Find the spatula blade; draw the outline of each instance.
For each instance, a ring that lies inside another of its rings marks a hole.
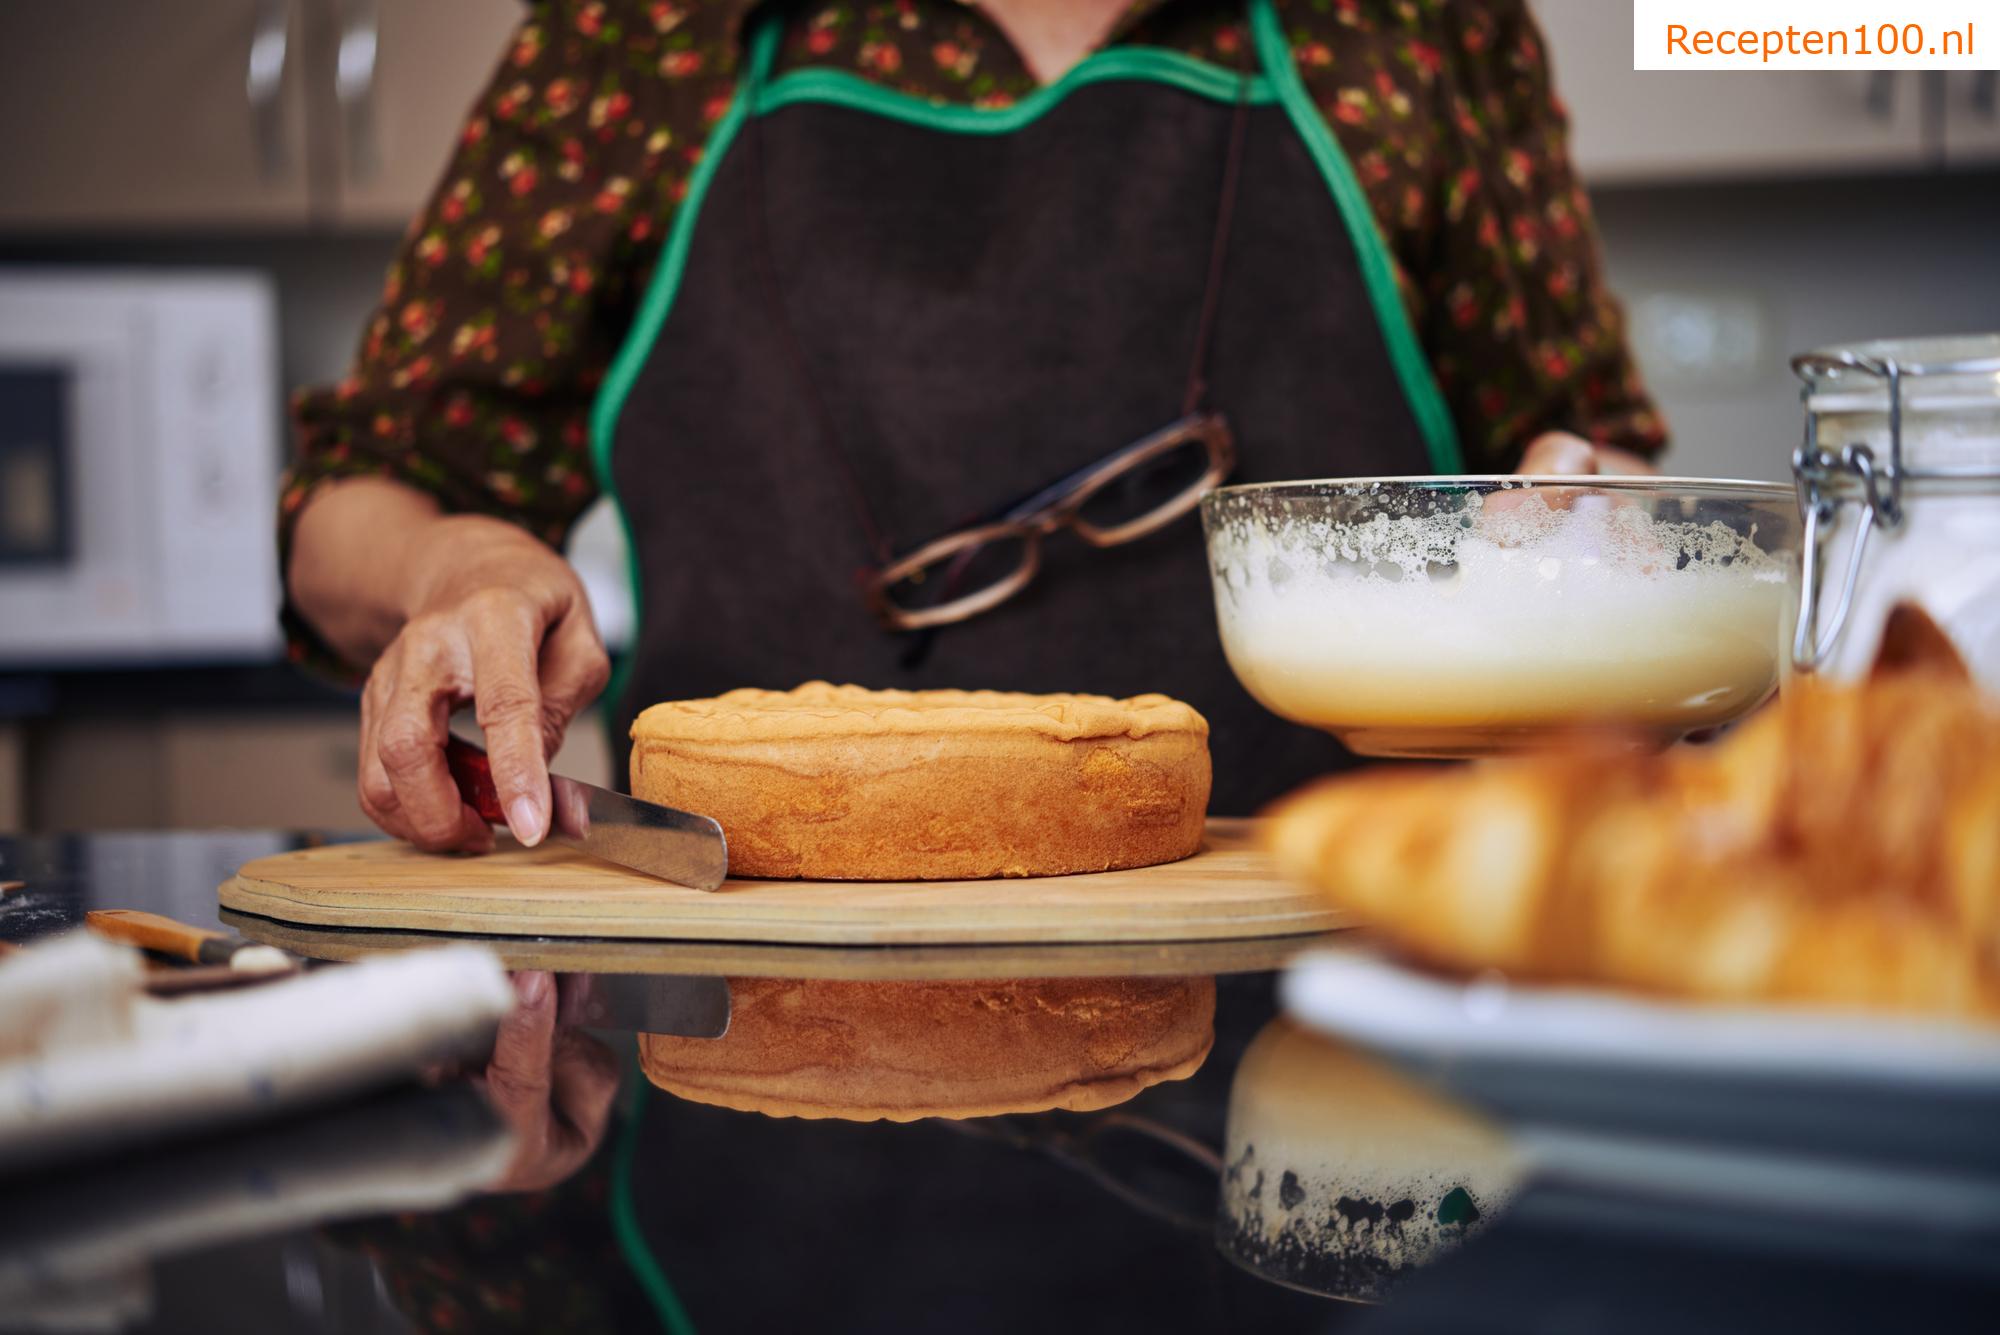
[[[727,843],[721,825],[711,818],[651,803],[569,778],[556,777],[552,779],[555,813],[549,838],[589,854],[661,879],[709,892],[719,888],[728,875]]]
[[[709,976],[627,974],[594,974],[577,976],[582,986],[563,990],[559,1021],[587,1028],[616,1029],[708,1039],[721,1038],[728,1030],[731,1014],[730,994],[726,978]]]

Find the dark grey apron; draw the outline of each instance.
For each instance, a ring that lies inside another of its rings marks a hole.
[[[1200,527],[1194,515],[1129,546],[1101,551],[1063,534],[1046,541],[1040,578],[998,610],[940,632],[913,666],[905,637],[878,628],[853,583],[870,558],[810,397],[817,391],[868,503],[899,552],[955,529],[1161,427],[1178,415],[1214,237],[1218,187],[1238,97],[1249,99],[1238,195],[1208,358],[1207,403],[1232,423],[1241,460],[1232,482],[1455,469],[1452,428],[1396,295],[1386,252],[1344,158],[1304,93],[1271,13],[1260,3],[1251,13],[1265,72],[1250,77],[1156,48],[1114,48],[1093,56],[1057,84],[1006,110],[937,106],[825,68],[768,77],[777,26],[755,33],[744,87],[714,134],[595,416],[600,474],[627,520],[640,612],[634,652],[617,694],[617,737],[645,704],[751,686],[784,689],[815,677],[873,686],[1170,694],[1193,703],[1212,722],[1216,814],[1242,814],[1344,759],[1335,743],[1263,711],[1234,680],[1219,645]],[[773,268],[783,307],[763,300]]]
[[[1005,110],[936,106],[827,69],[769,75],[777,25],[754,34],[745,85],[715,131],[593,419],[600,477],[621,506],[632,541],[640,629],[620,685],[618,737],[636,708],[655,701],[824,678],[867,686],[1169,693],[1194,703],[1213,723],[1217,812],[1244,812],[1344,758],[1331,740],[1270,717],[1239,688],[1220,653],[1200,529],[1194,516],[1124,548],[1097,551],[1061,534],[1046,542],[1040,578],[996,611],[940,632],[912,667],[906,638],[879,630],[856,592],[854,571],[871,560],[809,396],[820,394],[871,508],[901,552],[1031,492],[1167,424],[1180,410],[1216,223],[1218,188],[1240,98],[1248,101],[1237,201],[1208,365],[1207,405],[1232,423],[1241,459],[1236,481],[1457,469],[1452,426],[1398,299],[1391,263],[1347,162],[1302,88],[1273,13],[1259,0],[1250,11],[1262,73],[1248,76],[1159,49],[1115,48],[1094,55],[1058,83]],[[703,1330],[1316,1329],[1330,1309],[1232,1270],[1206,1237],[1138,1214],[1073,1171],[941,1125],[797,1123],[654,1098],[633,1177],[643,1231]],[[1194,1080],[1149,1091],[1128,1107],[1218,1144],[1228,1082],[1242,1044],[1270,1012],[1267,980],[1222,980],[1215,1054]],[[1039,1239],[1033,1271],[1020,1270],[1021,1246],[981,1246],[998,1233]],[[764,300],[765,260],[775,267],[782,308]]]

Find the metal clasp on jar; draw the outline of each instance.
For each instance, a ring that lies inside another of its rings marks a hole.
[[[1793,667],[1800,672],[1816,671],[1831,657],[1852,608],[1871,533],[1877,528],[1892,532],[1905,522],[1905,486],[1959,482],[1996,476],[1986,469],[1912,469],[1905,464],[1903,420],[1905,380],[1914,377],[2000,372],[2000,359],[1986,358],[1915,364],[1844,348],[1803,354],[1792,359],[1792,368],[1806,383],[1802,396],[1806,409],[1805,439],[1791,460],[1804,520],[1800,605],[1791,653]],[[1819,445],[1820,412],[1811,405],[1823,378],[1852,370],[1885,382],[1888,436],[1886,454],[1864,443],[1847,444],[1836,453]],[[1851,501],[1860,509],[1860,522],[1835,590],[1830,615],[1820,619],[1821,587],[1827,575],[1825,546],[1843,505]]]
[[[1853,354],[1805,354],[1793,359],[1793,371],[1809,381],[1802,395],[1806,403],[1805,442],[1793,453],[1792,466],[1804,519],[1801,597],[1791,654],[1795,670],[1814,672],[1832,652],[1850,611],[1870,533],[1877,524],[1892,530],[1902,522],[1901,367],[1892,359],[1872,359]],[[1859,370],[1885,378],[1888,398],[1889,456],[1886,468],[1877,464],[1875,453],[1867,444],[1848,444],[1837,455],[1819,445],[1819,415],[1810,405],[1813,375],[1840,367]],[[1834,608],[1823,632],[1818,627],[1819,587],[1824,574],[1823,548],[1829,527],[1837,520],[1845,478],[1857,481],[1862,515],[1838,589]]]

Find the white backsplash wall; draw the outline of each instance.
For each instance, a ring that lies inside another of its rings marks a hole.
[[[1612,284],[1625,301],[1641,366],[1666,415],[1674,444],[1662,466],[1678,474],[1786,479],[1804,425],[1789,356],[1824,344],[1868,338],[2000,330],[2000,173],[1613,190],[1595,193]]]

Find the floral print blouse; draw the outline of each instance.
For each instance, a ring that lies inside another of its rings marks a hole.
[[[281,495],[281,542],[312,488],[331,477],[381,473],[433,493],[447,510],[501,514],[557,545],[598,491],[588,448],[588,408],[629,324],[708,134],[729,104],[743,60],[749,0],[542,0],[533,6],[471,112],[435,195],[410,227],[350,373],[335,385],[300,392],[295,403],[299,450]],[[1543,42],[1522,0],[1278,0],[1277,11],[1305,85],[1352,162],[1397,267],[1402,294],[1476,470],[1507,470],[1536,433],[1558,428],[1644,452],[1663,444],[1663,425],[1640,383],[1601,270],[1589,205],[1565,154],[1566,116],[1553,92]],[[1036,80],[1002,31],[976,5],[948,0],[807,4],[790,15],[776,69],[827,65],[935,101],[1000,106],[1034,91]],[[1232,68],[1245,62],[1249,37],[1240,4],[1136,0],[1107,40],[1171,48]],[[312,645],[309,630],[289,616],[296,653]]]

